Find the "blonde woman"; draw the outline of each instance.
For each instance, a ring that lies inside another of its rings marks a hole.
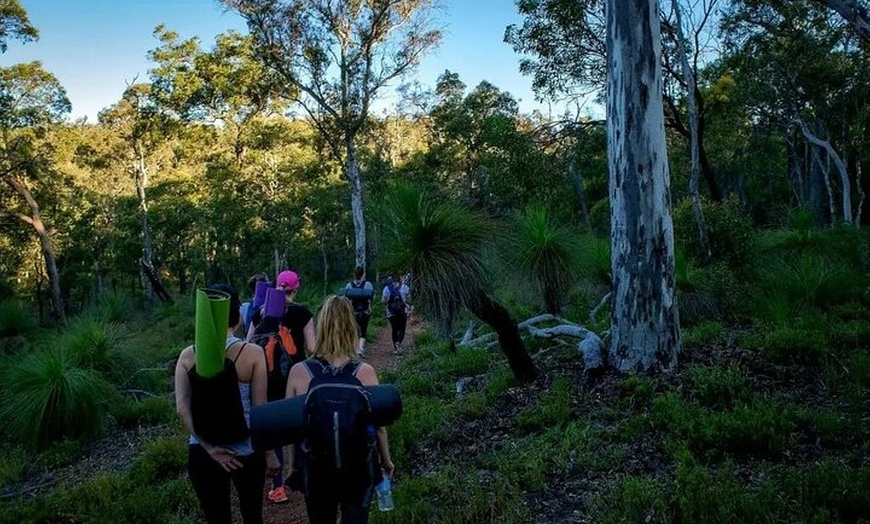
[[[390,455],[386,429],[369,427],[369,435],[362,435],[370,441],[361,445],[375,446],[377,453],[362,467],[346,467],[338,470],[317,460],[319,450],[308,440],[302,444],[300,454],[291,453],[302,472],[305,499],[310,524],[335,524],[339,507],[341,507],[342,524],[367,524],[373,488],[383,475],[392,476],[394,468]],[[373,367],[359,360],[357,353],[358,335],[353,306],[348,298],[333,295],[326,298],[317,315],[314,357],[293,366],[290,372],[287,390],[287,398],[307,394],[310,387],[332,384],[372,386],[378,384],[377,374]],[[308,416],[312,417],[312,404],[308,404]],[[377,470],[378,462],[382,471]],[[338,391],[345,388],[332,388]]]

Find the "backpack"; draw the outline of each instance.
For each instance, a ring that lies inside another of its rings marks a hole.
[[[196,434],[210,444],[219,445],[234,444],[246,440],[250,435],[239,388],[239,378],[234,364],[245,348],[244,344],[235,359],[224,358],[224,368],[213,376],[203,377],[196,370],[195,364],[188,372],[191,386],[190,399],[192,423]]]
[[[355,374],[362,362],[350,362],[340,368],[331,367],[325,360],[311,358],[304,362],[312,377],[304,404],[305,438],[302,448],[305,453],[309,474],[321,479],[334,479],[336,475],[361,483],[370,482],[374,475],[375,430],[373,426],[369,394]]]
[[[364,293],[360,292],[356,293],[345,293],[350,298],[354,311],[355,315],[367,315],[369,312],[369,305],[371,297],[366,297]],[[358,283],[352,281],[349,284],[352,289],[364,290],[366,282],[365,281]]]
[[[280,319],[270,318],[263,318],[257,326],[250,341],[264,348],[267,365],[267,401],[284,399],[286,394],[286,388],[290,369],[294,363],[301,361],[303,357],[298,350],[292,337],[291,331]]]
[[[396,315],[405,315],[405,302],[401,295],[401,289],[394,284],[389,285],[389,296],[387,304],[387,309],[391,316]]]

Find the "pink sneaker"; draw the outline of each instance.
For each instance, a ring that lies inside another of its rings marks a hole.
[[[269,491],[267,497],[272,503],[284,503],[288,501],[288,497],[284,486],[279,487]]]

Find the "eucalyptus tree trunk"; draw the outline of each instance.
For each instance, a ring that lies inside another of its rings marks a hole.
[[[830,160],[833,161],[839,172],[841,181],[842,206],[844,224],[852,224],[851,186],[850,181],[845,163],[841,157],[836,152],[830,142],[819,138],[811,132],[802,120],[798,119],[797,120],[803,134],[810,143],[825,150]]]
[[[669,180],[662,100],[661,48],[657,0],[606,0],[608,65],[607,118],[613,288],[610,364],[624,373],[651,370],[668,371],[675,368],[680,347],[679,317],[675,292],[674,252]]]
[[[366,225],[364,215],[362,192],[362,183],[358,165],[356,146],[351,135],[345,138],[346,160],[346,176],[351,186],[351,206],[355,232],[355,262],[358,267],[366,267]]]
[[[8,184],[24,199],[30,210],[30,216],[22,213],[8,213],[32,227],[39,240],[51,291],[52,305],[60,322],[66,322],[66,317],[64,303],[61,290],[58,270],[49,231],[42,220],[40,208],[37,202],[23,181],[11,176],[7,179]]]

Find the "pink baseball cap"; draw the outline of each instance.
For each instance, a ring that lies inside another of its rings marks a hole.
[[[298,274],[290,270],[285,270],[278,274],[276,281],[276,287],[280,288],[284,288],[289,291],[297,290],[300,285],[300,280]]]

